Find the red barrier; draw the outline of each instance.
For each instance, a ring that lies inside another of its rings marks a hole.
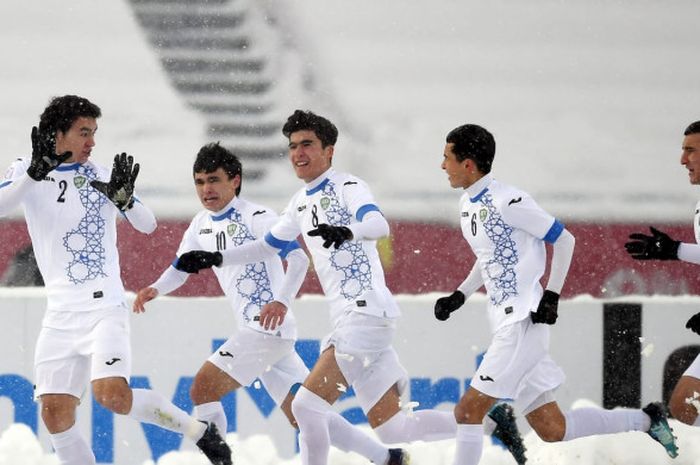
[[[572,224],[566,225],[576,237],[576,250],[563,296],[590,294],[597,297],[612,297],[625,294],[700,294],[700,282],[696,277],[700,272],[700,266],[680,262],[638,262],[629,258],[623,247],[629,233],[646,230],[648,225],[632,224]],[[379,244],[386,270],[388,286],[396,293],[422,293],[436,291],[452,291],[466,276],[473,264],[473,257],[458,228],[446,225],[391,221],[392,236]],[[182,235],[189,223],[180,221],[161,221],[156,231],[150,236],[139,234],[122,221],[119,226],[119,245],[122,267],[122,277],[127,289],[136,290],[153,282],[172,261]],[[0,277],[15,253],[30,242],[24,222],[20,220],[0,221]],[[221,295],[221,291],[211,272],[207,271],[191,277],[174,295]],[[689,242],[694,241],[690,225],[658,226],[675,238]],[[305,293],[320,293],[320,286],[314,272],[310,272],[301,290]]]

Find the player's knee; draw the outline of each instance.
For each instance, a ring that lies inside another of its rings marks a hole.
[[[75,407],[69,404],[51,401],[52,400],[42,400],[41,405],[41,417],[48,431],[53,434],[59,433],[68,430],[75,422]]]
[[[116,382],[112,383],[104,383],[93,385],[93,397],[100,405],[113,412],[118,414],[125,415],[130,412],[132,403],[132,394],[130,388],[126,384]]]
[[[669,410],[672,417],[681,422],[689,425],[693,425],[698,414],[698,412],[692,404],[688,404],[685,399],[687,397],[678,393],[674,392],[669,402]]]
[[[478,415],[469,408],[469,404],[462,403],[458,403],[453,410],[456,422],[459,424],[469,424],[478,423],[481,419],[478,418]]]

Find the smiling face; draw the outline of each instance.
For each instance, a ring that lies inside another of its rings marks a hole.
[[[685,136],[682,146],[681,164],[687,168],[690,183],[696,185],[700,184],[700,133],[695,133]]]
[[[316,135],[314,131],[308,130],[301,130],[290,134],[288,150],[289,158],[296,173],[297,177],[308,183],[314,180],[330,168],[335,146],[329,145],[324,148],[321,141]]]
[[[95,133],[97,130],[97,122],[95,118],[89,117],[78,117],[73,123],[67,132],[63,132],[59,130],[56,134],[56,151],[58,155],[68,151],[72,152],[72,156],[65,162],[69,163],[76,163],[84,164],[90,157],[92,148],[95,146]]]
[[[240,186],[240,176],[236,175],[231,179],[223,168],[219,167],[218,169],[210,173],[200,172],[194,173],[194,180],[197,193],[201,203],[207,210],[214,212],[222,210],[235,197],[237,188]]]

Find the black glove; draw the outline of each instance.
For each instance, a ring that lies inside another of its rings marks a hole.
[[[533,323],[543,323],[551,325],[556,323],[558,316],[558,308],[559,294],[549,290],[545,290],[539,304],[536,312],[531,312],[530,316]]]
[[[62,163],[72,156],[72,152],[68,151],[58,156],[55,151],[55,136],[52,134],[39,133],[38,127],[34,126],[31,131],[32,151],[32,157],[30,165],[27,169],[27,174],[33,179],[37,181],[42,181],[48,174]]]
[[[686,328],[687,328],[699,335],[700,335],[700,313],[697,313],[690,318],[686,324]]]
[[[95,180],[90,182],[91,186],[103,194],[120,210],[124,212],[133,207],[134,199],[133,200],[134,184],[139,172],[140,167],[138,163],[134,164],[132,156],[123,153],[115,156],[113,166],[109,183]]]
[[[198,273],[200,270],[210,268],[213,266],[220,266],[222,262],[223,258],[220,252],[211,252],[200,250],[194,250],[182,254],[177,260],[175,264],[176,269],[189,273]]]
[[[436,301],[434,308],[434,313],[436,318],[441,321],[445,321],[449,318],[450,314],[460,308],[465,303],[465,296],[461,291],[457,290],[450,295],[440,298]]]
[[[307,232],[308,236],[321,236],[324,241],[323,246],[325,248],[329,248],[333,243],[335,250],[344,242],[353,238],[353,235],[350,229],[344,226],[333,226],[326,224],[319,224],[317,228]]]
[[[628,237],[633,240],[626,243],[625,247],[627,251],[634,259],[641,260],[655,259],[664,260],[678,260],[677,252],[681,241],[675,241],[666,234],[650,226],[651,236],[639,233],[632,234]]]

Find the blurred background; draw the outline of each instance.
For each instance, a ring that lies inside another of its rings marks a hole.
[[[103,0],[43,1],[5,0],[0,3],[0,166],[7,167],[15,158],[30,154],[30,129],[52,96],[74,93],[89,98],[104,110],[92,159],[108,167],[115,153],[127,151],[143,166],[137,185],[141,199],[155,211],[160,226],[152,236],[142,236],[120,224],[120,249],[124,282],[130,291],[150,284],[171,261],[184,229],[200,207],[193,188],[191,166],[200,145],[219,140],[240,156],[244,166],[243,196],[281,211],[301,183],[289,167],[281,125],[296,108],[309,109],[332,119],[341,130],[333,165],[368,180],[380,207],[392,224],[392,235],[380,244],[390,287],[398,294],[453,290],[466,275],[474,260],[459,232],[457,202],[462,192],[451,189],[440,166],[446,133],[467,121],[487,127],[497,139],[494,177],[528,191],[547,210],[565,222],[577,238],[577,250],[564,295],[683,294],[700,292],[693,266],[632,262],[621,248],[628,234],[654,224],[680,240],[693,241],[692,218],[700,192],[689,185],[686,171],[679,163],[684,128],[700,117],[700,62],[697,58],[697,25],[700,3],[690,0],[667,2],[622,0],[578,2],[555,0],[516,1],[294,0]],[[33,269],[29,240],[19,207],[13,216],[0,220],[0,281],[5,285],[35,285],[41,281]],[[219,295],[219,288],[206,272],[179,290],[177,295]],[[319,292],[316,276],[310,273],[302,292]]]

